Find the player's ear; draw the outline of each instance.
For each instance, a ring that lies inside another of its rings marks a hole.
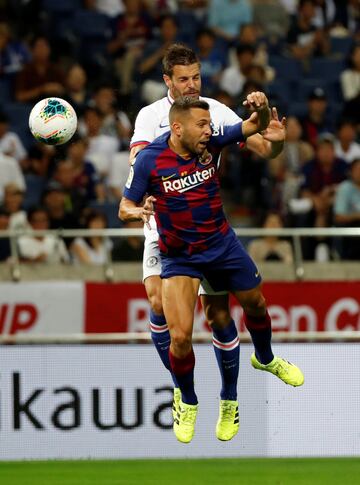
[[[167,87],[170,89],[171,83],[171,79],[168,75],[164,74],[163,75],[163,79]]]
[[[177,135],[178,136],[180,136],[181,132],[181,123],[177,121],[174,121],[171,125],[171,131]]]

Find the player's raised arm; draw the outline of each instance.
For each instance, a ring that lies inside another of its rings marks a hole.
[[[246,139],[246,147],[258,155],[263,158],[274,158],[280,154],[283,148],[286,136],[286,131],[285,127],[287,118],[283,117],[280,122],[277,111],[275,107],[273,107],[271,113],[271,119],[267,128],[260,134],[256,134]]]
[[[271,119],[271,114],[267,97],[264,93],[259,91],[256,91],[249,94],[246,99],[243,103],[243,105],[249,108],[253,112],[257,113],[258,131],[262,131],[267,128]]]

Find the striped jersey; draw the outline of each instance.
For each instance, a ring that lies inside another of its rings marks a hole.
[[[159,248],[166,255],[190,255],[203,252],[220,244],[220,249],[222,239],[230,229],[229,224],[225,217],[220,196],[217,159],[222,148],[226,145],[243,141],[242,128],[242,121],[232,126],[222,126],[220,130],[213,132],[207,147],[208,155],[205,159],[197,155],[190,159],[184,159],[171,150],[168,144],[170,132],[163,134],[137,154],[128,179],[124,192],[125,197],[137,203],[141,202],[145,194],[153,195],[157,199],[155,205],[155,216],[159,238]]]

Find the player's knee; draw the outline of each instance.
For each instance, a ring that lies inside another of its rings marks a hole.
[[[209,325],[213,328],[224,328],[226,327],[230,324],[231,320],[231,316],[228,310],[215,308],[213,309],[209,308],[206,315]]]
[[[260,316],[266,313],[266,301],[264,297],[261,292],[255,294],[245,302],[244,302],[243,306],[245,313],[247,313],[255,316],[259,315]]]
[[[176,353],[179,357],[181,356],[185,357],[190,352],[192,343],[191,334],[183,331],[180,329],[174,329],[171,333],[171,342],[176,351]]]
[[[157,294],[153,294],[153,295],[148,296],[148,298],[152,311],[157,315],[163,315],[163,308],[162,303],[161,296]]]

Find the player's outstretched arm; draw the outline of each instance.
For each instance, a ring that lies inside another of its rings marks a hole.
[[[277,110],[274,106],[271,111],[271,119],[267,128],[261,134],[256,134],[248,138],[247,137],[246,146],[249,150],[253,151],[262,158],[274,158],[280,154],[283,149],[286,136],[286,119],[284,116],[280,122],[278,115]]]
[[[142,220],[148,227],[150,230],[149,222],[150,216],[155,215],[154,207],[154,203],[156,200],[156,198],[152,196],[147,197],[143,206],[139,206],[137,203],[125,197],[122,198],[120,204],[118,216],[123,222],[129,221],[133,221]]]

